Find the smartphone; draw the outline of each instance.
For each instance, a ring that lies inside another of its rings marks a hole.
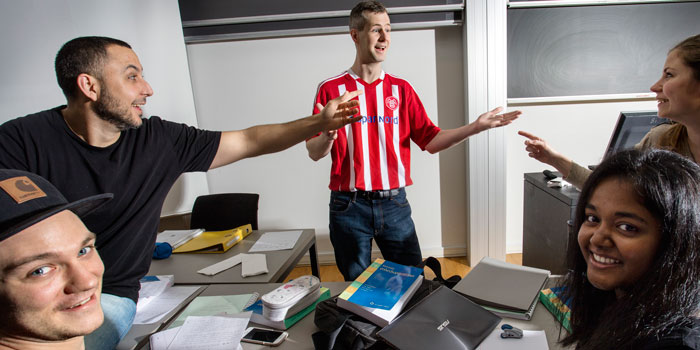
[[[255,327],[248,327],[245,332],[243,337],[241,341],[265,345],[270,346],[276,346],[282,343],[287,337],[288,333],[284,331],[267,329]]]

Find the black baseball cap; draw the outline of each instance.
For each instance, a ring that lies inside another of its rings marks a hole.
[[[0,169],[0,242],[31,226],[64,210],[70,210],[81,218],[111,199],[114,194],[108,193],[92,196],[69,203],[65,198],[49,181],[38,175],[20,170]]]

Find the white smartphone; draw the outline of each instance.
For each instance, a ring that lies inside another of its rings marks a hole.
[[[241,341],[265,345],[270,346],[277,346],[283,342],[287,338],[288,334],[287,332],[278,330],[267,329],[255,327],[248,327],[245,332]]]

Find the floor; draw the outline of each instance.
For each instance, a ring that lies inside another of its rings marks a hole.
[[[447,278],[453,275],[465,276],[470,270],[466,257],[448,257],[446,258],[437,258],[441,264],[443,277]],[[321,282],[340,282],[344,280],[342,276],[335,265],[321,265],[320,268]],[[310,266],[298,266],[289,274],[288,279],[290,280],[300,276],[312,274]],[[506,254],[506,261],[515,264],[522,265],[522,254]],[[435,277],[435,276],[429,268],[426,268],[425,274],[426,278],[431,279]]]

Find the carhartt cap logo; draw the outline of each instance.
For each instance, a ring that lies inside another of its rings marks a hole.
[[[19,204],[34,199],[45,197],[47,196],[45,192],[38,187],[32,180],[25,176],[20,176],[0,181],[0,187]]]

